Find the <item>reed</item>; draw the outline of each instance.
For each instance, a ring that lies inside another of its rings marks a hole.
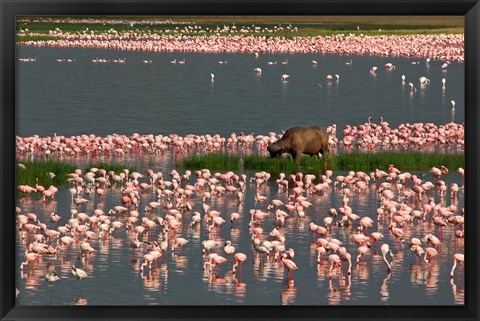
[[[78,168],[82,169],[82,172],[86,172],[93,168],[105,169],[107,172],[114,171],[117,175],[125,169],[127,169],[131,172],[135,171],[135,168],[116,163],[108,163],[98,162],[85,165],[84,169],[75,165],[65,162],[53,160],[37,160],[33,161],[21,160],[17,160],[16,177],[16,185],[29,185],[34,187],[36,183],[36,179],[38,178],[38,184],[47,188],[51,185],[60,185],[65,183],[68,179],[67,175],[73,172]]]
[[[460,167],[464,167],[464,154],[458,153],[433,153],[411,152],[390,152],[364,153],[359,152],[345,153],[330,156],[328,168],[335,170],[371,171],[377,169],[386,170],[391,163],[401,171],[426,171],[430,169],[434,166],[439,167],[443,165],[450,170],[455,170]],[[253,154],[245,156],[217,153],[215,154],[188,156],[177,161],[175,166],[196,170],[206,168],[213,170],[237,170],[242,168],[246,170],[261,170],[273,172],[293,172],[298,170],[297,164],[290,159],[274,159]],[[312,157],[304,156],[301,160],[301,169],[306,172],[317,172],[323,169],[322,162]]]
[[[38,184],[47,188],[51,185],[60,185],[67,181],[67,174],[74,172],[77,167],[71,164],[53,160],[39,160],[33,161],[17,160],[16,177],[16,185],[28,185],[35,187],[37,177],[38,179]],[[50,174],[52,172],[54,176]]]

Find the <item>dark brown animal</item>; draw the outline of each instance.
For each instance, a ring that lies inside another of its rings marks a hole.
[[[318,157],[320,153],[323,157],[323,166],[326,171],[329,154],[330,154],[328,140],[329,142],[329,135],[323,129],[318,126],[311,126],[309,127],[294,127],[287,130],[284,134],[281,139],[271,144],[267,148],[272,158],[280,157],[286,153],[290,154],[297,164],[300,164],[301,155],[303,154],[312,155]]]

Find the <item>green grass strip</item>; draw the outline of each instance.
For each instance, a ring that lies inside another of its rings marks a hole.
[[[65,183],[68,179],[67,175],[74,172],[78,168],[82,168],[75,165],[61,161],[51,160],[37,160],[33,161],[25,160],[17,160],[16,175],[16,185],[28,185],[35,187],[37,177],[38,179],[38,184],[47,188],[51,185],[60,185]],[[111,163],[97,162],[95,163],[91,163],[85,166],[82,170],[83,173],[87,172],[92,168],[104,169],[108,172],[113,170],[117,175],[124,170],[122,169],[129,169],[130,173],[136,170],[135,169],[118,163]],[[49,173],[55,174],[56,175],[52,178]]]
[[[354,152],[332,155],[329,160],[329,168],[335,170],[372,171],[378,169],[386,170],[391,163],[401,171],[426,171],[430,169],[434,166],[439,167],[443,165],[450,170],[455,170],[460,167],[464,167],[464,154],[458,153],[433,153],[411,152],[387,152],[367,153]],[[256,155],[251,155],[243,156],[219,153],[214,154],[198,155],[190,156],[177,160],[176,167],[191,169],[196,170],[206,168],[213,170],[237,170],[243,167],[246,170],[262,170],[276,173],[281,172],[293,172],[299,170],[296,164],[290,159],[272,159],[267,157]],[[308,172],[317,172],[323,169],[322,162],[312,157],[304,156],[301,160],[301,170]]]

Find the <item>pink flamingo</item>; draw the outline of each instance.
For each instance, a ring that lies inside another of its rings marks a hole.
[[[309,225],[309,229],[312,233],[312,240],[315,241],[316,237],[316,231],[318,227],[318,225],[313,222],[312,221]]]
[[[326,253],[326,251],[325,247],[321,246],[317,246],[316,250],[317,254],[317,263],[320,263],[321,261],[321,259],[322,255]]]
[[[267,211],[270,211],[270,209],[277,207],[283,206],[285,204],[280,200],[276,199],[272,199],[271,202],[271,204],[267,206]]]
[[[176,237],[174,243],[172,243],[171,250],[173,253],[175,248],[180,248],[180,256],[181,254],[181,250],[183,246],[189,242],[189,240],[187,240],[184,238],[178,237],[177,239]]]
[[[240,218],[240,214],[237,212],[233,212],[232,214],[231,212],[230,219],[230,220],[232,224],[233,227],[235,221],[236,223]]]
[[[464,254],[456,253],[453,256],[454,261],[453,264],[450,274],[450,277],[453,278],[454,271],[457,265],[458,262],[459,266],[461,264],[463,264],[464,260]]]
[[[411,251],[418,255],[418,256],[416,256],[415,255],[416,263],[417,265],[418,263],[418,257],[419,255],[421,258],[421,256],[424,252],[423,248],[419,245],[415,245],[415,244],[410,247],[410,249]]]
[[[338,249],[339,255],[341,260],[347,262],[348,264],[347,272],[349,276],[351,273],[351,269],[352,265],[351,258],[351,254],[347,252],[345,247],[341,247]]]
[[[233,274],[237,273],[236,272],[236,267],[240,265],[240,267],[239,269],[241,274],[241,267],[242,263],[246,261],[247,260],[247,256],[243,253],[239,252],[235,254],[234,257],[235,262],[232,268],[233,270]]]
[[[451,193],[450,194],[450,199],[452,203],[455,203],[457,199],[457,194],[460,189],[458,185],[455,183],[451,183],[450,188]]]
[[[387,266],[388,273],[392,272],[391,271],[391,265],[387,259],[386,258],[386,254],[389,253],[392,258],[392,253],[389,248],[389,245],[385,243],[381,245],[382,258],[383,260]]]
[[[369,248],[367,246],[363,245],[357,248],[357,254],[356,263],[358,264],[360,260],[361,257],[365,255],[369,252]]]
[[[342,262],[340,258],[337,254],[330,254],[329,259],[329,277],[332,278],[332,271],[334,267],[335,266],[339,268],[341,267]]]
[[[460,175],[462,180],[461,182],[461,186],[465,185],[464,184],[464,169],[461,167],[457,169],[458,174]]]
[[[235,252],[235,248],[232,244],[230,240],[227,240],[225,243],[224,248],[224,252],[226,253],[228,258]]]
[[[438,251],[435,249],[431,247],[428,247],[425,251],[424,262],[429,263],[431,258],[434,257],[438,255]]]
[[[33,262],[38,259],[40,255],[38,253],[32,252],[28,252],[28,249],[25,253],[24,262],[22,262],[20,266],[20,270],[23,270],[24,265],[29,265],[30,267],[30,262]]]
[[[212,219],[212,223],[213,224],[209,225],[208,229],[209,233],[214,226],[219,226],[224,223],[225,223],[225,221],[222,217],[218,216],[216,216]]]
[[[212,273],[214,268],[223,263],[227,262],[227,259],[215,253],[212,253],[208,255],[203,267],[204,271],[207,270],[207,265],[208,267],[208,273]]]
[[[284,253],[282,256],[281,260],[284,267],[287,268],[288,272],[288,280],[291,280],[291,272],[294,271],[298,270],[296,263],[286,257],[288,257],[288,254]]]

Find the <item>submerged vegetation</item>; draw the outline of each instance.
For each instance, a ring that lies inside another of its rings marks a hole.
[[[37,160],[33,161],[17,160],[16,177],[16,185],[28,185],[35,187],[38,178],[38,184],[47,187],[51,185],[59,185],[63,184],[67,181],[69,173],[73,173],[78,168],[82,169],[82,172],[87,172],[92,168],[104,169],[108,172],[113,170],[117,175],[125,169],[128,169],[131,173],[136,169],[116,163],[107,163],[99,162],[87,164],[84,168],[65,162],[54,160]]]
[[[371,171],[377,169],[387,169],[391,163],[401,171],[425,171],[430,169],[434,166],[438,167],[443,165],[450,170],[455,170],[459,167],[464,167],[464,154],[458,153],[451,154],[443,153],[399,152],[389,152],[367,153],[354,152],[350,153],[344,153],[331,156],[328,163],[330,169],[335,170]],[[293,172],[298,170],[297,164],[290,159],[272,159],[267,157],[256,155],[249,155],[245,156],[217,153],[216,154],[196,155],[183,158],[176,162],[176,166],[195,170],[206,168],[213,170],[236,170],[242,168],[246,170],[263,170],[273,172]],[[304,156],[301,160],[301,168],[308,172],[317,172],[324,169],[321,162],[312,157]]]

